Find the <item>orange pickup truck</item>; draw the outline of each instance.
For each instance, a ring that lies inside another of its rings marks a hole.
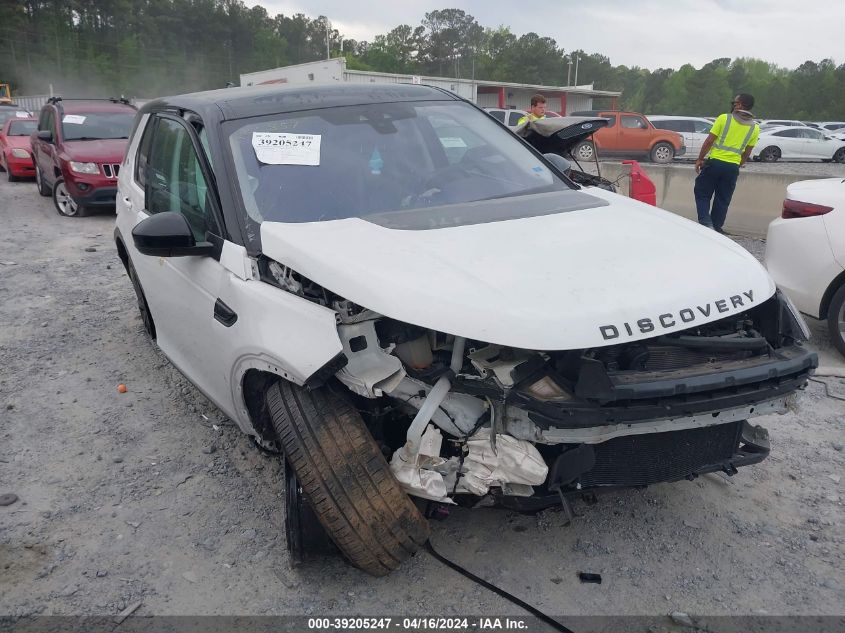
[[[682,136],[676,132],[655,128],[644,115],[634,112],[602,110],[572,112],[571,115],[600,117],[610,120],[608,126],[597,130],[593,136],[593,141],[585,140],[574,148],[572,154],[578,160],[590,161],[594,158],[596,150],[602,155],[616,154],[621,155],[645,155],[654,163],[667,163],[672,161],[674,157],[684,154],[686,150]]]

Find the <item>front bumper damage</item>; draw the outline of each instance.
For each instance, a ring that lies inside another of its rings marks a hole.
[[[753,417],[789,411],[795,392],[803,388],[819,360],[801,345],[807,332],[797,313],[780,293],[745,311],[683,331],[644,340],[587,349],[548,351],[517,349],[451,335],[394,320],[338,297],[326,299],[336,312],[344,362],[334,377],[346,387],[388,460],[394,475],[408,494],[447,504],[496,505],[534,511],[586,492],[691,479],[708,472],[736,473],[738,468],[763,461],[769,453],[768,431],[747,421]],[[302,278],[303,292],[319,297]]]

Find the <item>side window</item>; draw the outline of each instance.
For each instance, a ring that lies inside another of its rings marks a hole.
[[[659,120],[652,122],[655,127],[659,129],[663,129],[677,132],[681,132],[680,126],[680,122],[675,120]]]
[[[696,129],[694,122],[689,120],[680,120],[679,123],[679,128],[677,131],[684,133],[695,133]]]
[[[799,138],[802,136],[800,130],[796,129],[789,129],[787,130],[783,130],[774,134],[776,136],[794,138]]]
[[[149,159],[149,154],[155,125],[157,121],[157,117],[151,116],[148,120],[139,146],[135,164],[135,172],[134,177],[137,184],[143,189],[146,185],[147,174]]]
[[[712,123],[701,121],[693,121],[694,129],[695,132],[704,134],[708,134],[712,128]]]
[[[640,117],[629,115],[621,115],[621,127],[628,129],[645,129],[648,127],[645,123]]]
[[[803,132],[804,137],[809,139],[818,141],[822,139],[822,134],[814,130],[804,129]]]
[[[505,116],[505,112],[500,110],[496,110],[494,111],[489,111],[488,113],[496,119],[501,122],[504,123]]]
[[[207,184],[201,170],[200,163],[187,129],[181,124],[171,119],[161,118],[157,124],[148,163],[146,186],[146,207],[149,213],[172,212],[180,213],[186,217],[197,241],[206,241],[206,232],[221,233],[214,217]]]
[[[512,111],[511,113],[510,111],[507,125],[511,126],[515,126],[518,124],[518,120],[524,115],[520,112]]]

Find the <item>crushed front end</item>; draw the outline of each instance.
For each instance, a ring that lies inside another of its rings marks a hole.
[[[734,474],[737,468],[762,461],[769,453],[768,431],[748,422],[755,416],[788,411],[792,395],[804,386],[818,359],[800,344],[807,338],[804,323],[780,292],[756,307],[715,322],[647,340],[588,349],[560,351],[521,350],[450,336],[392,320],[345,303],[336,306],[341,314],[339,329],[348,363],[336,376],[356,395],[357,405],[391,461],[391,469],[409,494],[445,503],[460,502],[534,510],[558,503],[562,497],[602,488],[637,486],[688,479],[714,470]]]

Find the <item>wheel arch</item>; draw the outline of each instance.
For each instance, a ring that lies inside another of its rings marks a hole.
[[[823,319],[827,318],[832,299],[835,294],[845,283],[845,270],[833,279],[825,291],[820,302],[819,313],[819,318]]]

